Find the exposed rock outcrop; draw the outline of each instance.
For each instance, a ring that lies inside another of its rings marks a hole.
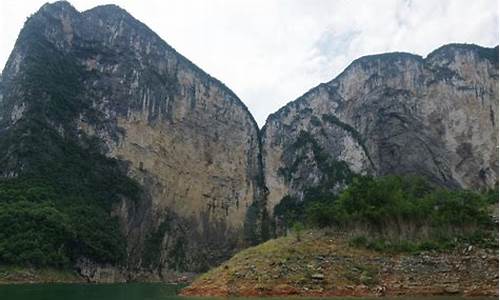
[[[76,268],[78,272],[83,278],[89,282],[108,283],[126,282],[127,278],[126,271],[118,267],[108,264],[101,265],[91,260],[82,257],[78,260],[76,264]]]
[[[437,49],[425,58],[407,53],[392,53],[363,57],[355,61],[335,79],[312,89],[294,102],[290,103],[269,117],[263,130],[263,155],[266,185],[270,192],[267,203],[270,211],[284,196],[289,195],[300,198],[305,188],[319,185],[335,176],[334,170],[344,167],[355,173],[376,175],[399,174],[411,174],[422,175],[443,186],[479,189],[493,186],[498,180],[498,48],[484,48],[473,45],[451,44]],[[343,183],[341,176],[336,179],[340,188]]]

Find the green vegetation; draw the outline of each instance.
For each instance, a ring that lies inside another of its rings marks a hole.
[[[371,250],[387,252],[408,252],[415,253],[423,251],[444,251],[449,250],[461,245],[468,244],[472,244],[484,248],[495,249],[498,247],[498,243],[492,235],[491,232],[486,233],[477,232],[474,234],[452,237],[443,237],[415,240],[400,240],[381,237],[374,237],[370,238],[365,235],[358,235],[350,239],[349,244],[354,247],[371,249]]]
[[[309,132],[301,130],[296,140],[286,151],[298,154],[293,162],[289,167],[281,168],[279,171],[286,181],[290,181],[294,173],[298,171],[299,165],[303,162],[306,157],[306,150],[311,149],[317,166],[323,175],[322,182],[319,186],[322,187],[327,187],[326,191],[337,184],[344,185],[350,183],[355,174],[352,173],[347,164],[343,161],[339,161],[332,159],[329,155],[314,138]],[[310,189],[310,193],[324,192],[316,189]]]
[[[88,193],[80,195],[70,194],[61,191],[56,187],[33,180],[22,179],[0,180],[0,263],[42,267],[49,266],[65,268],[81,256],[85,256],[101,262],[121,263],[125,256],[125,240],[119,229],[118,221],[110,215],[106,207],[107,203],[98,203],[98,197]]]
[[[363,264],[355,263],[350,269],[346,271],[344,276],[353,283],[358,284],[363,284],[369,286],[373,286],[378,283],[378,270],[375,266],[368,264]]]
[[[302,233],[304,230],[304,225],[301,223],[297,222],[295,223],[294,223],[292,227],[292,231],[294,232],[296,239],[296,240],[300,242],[302,237]]]
[[[0,264],[45,267],[66,268],[83,255],[98,262],[122,263],[126,255],[125,239],[120,231],[118,220],[110,214],[113,205],[122,199],[139,200],[141,191],[138,184],[126,176],[126,167],[120,161],[103,156],[103,148],[98,139],[76,131],[75,118],[81,114],[94,116],[95,112],[90,109],[80,97],[81,83],[88,75],[70,54],[62,51],[44,38],[43,30],[45,25],[36,18],[30,18],[19,38],[20,45],[29,49],[21,67],[23,78],[19,79],[19,90],[23,91],[17,99],[8,98],[3,100],[13,103],[24,103],[26,107],[22,118],[0,136],[0,164],[4,167],[1,171],[4,176],[0,181]]]
[[[0,225],[2,229],[0,231],[0,252],[2,260],[15,264],[29,263],[44,266],[49,265],[64,266],[68,264],[68,258],[65,254],[65,247],[68,247],[70,242],[72,233],[68,225],[67,216],[63,214],[52,205],[48,203],[34,203],[26,201],[20,201],[12,204],[4,203],[0,204]]]
[[[491,189],[487,189],[487,190],[483,192],[483,194],[487,203],[491,204],[495,204],[498,203],[499,199],[499,185],[500,184],[496,183],[495,187]]]
[[[286,220],[286,226],[305,219],[308,227],[333,227],[339,230],[351,233],[355,236],[350,243],[355,246],[362,246],[381,251],[415,251],[435,249],[442,250],[451,248],[461,243],[479,244],[485,247],[497,247],[493,234],[495,227],[488,212],[488,206],[494,199],[498,199],[498,188],[484,193],[479,193],[463,190],[448,190],[434,186],[422,178],[390,176],[377,178],[359,176],[353,179],[351,184],[338,196],[312,195],[306,193],[302,201],[286,196],[275,209],[275,214]]]
[[[245,217],[244,224],[244,228],[243,232],[245,243],[249,245],[256,245],[269,239],[271,230],[270,226],[270,222],[268,214],[264,204],[260,201],[254,201],[248,208]]]

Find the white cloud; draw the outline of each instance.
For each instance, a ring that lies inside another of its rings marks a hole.
[[[404,51],[424,55],[444,44],[454,42],[476,43],[485,46],[494,46],[498,44],[498,0],[405,0],[239,0],[177,0],[161,1],[117,0],[113,2],[119,5],[158,33],[164,40],[207,72],[222,81],[236,93],[249,108],[260,125],[264,123],[266,116],[320,83],[331,80],[338,74],[354,59],[363,55],[392,51]],[[4,65],[26,17],[35,12],[46,1],[32,0],[1,0],[0,5],[0,24],[2,31],[0,38],[0,65]],[[71,3],[80,11],[109,2],[99,0],[75,0]]]

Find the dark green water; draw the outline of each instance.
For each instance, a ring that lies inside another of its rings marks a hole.
[[[181,287],[176,285],[145,283],[130,283],[128,284],[29,284],[7,285],[0,285],[0,300],[162,300],[166,299],[171,300],[217,300],[217,298],[210,298],[196,297],[192,298],[175,296]],[[404,297],[400,298],[391,298],[399,300],[463,300],[468,298],[458,297],[425,297],[409,298]],[[266,298],[269,300],[287,300],[294,299],[307,300],[307,298]],[[345,299],[367,300],[372,298],[343,298]],[[474,298],[474,300],[485,299],[489,298]],[[219,298],[222,300],[228,298]],[[342,298],[334,298],[337,300]]]
[[[176,285],[148,283],[131,283],[129,284],[32,284],[0,285],[0,300],[161,300],[165,299],[174,300],[179,300],[182,298],[175,295],[181,287]]]

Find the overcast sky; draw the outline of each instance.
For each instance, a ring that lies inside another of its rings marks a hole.
[[[454,42],[475,43],[484,46],[496,46],[498,42],[498,0],[302,0],[149,0],[72,0],[71,4],[81,11],[103,4],[113,3],[119,5],[151,28],[173,47],[211,75],[219,79],[235,92],[248,107],[261,127],[268,115],[320,83],[333,79],[354,59],[360,56],[391,51],[406,51],[426,56],[430,51],[444,44]],[[0,64],[3,68],[26,17],[38,10],[46,1],[31,0],[0,0]]]

